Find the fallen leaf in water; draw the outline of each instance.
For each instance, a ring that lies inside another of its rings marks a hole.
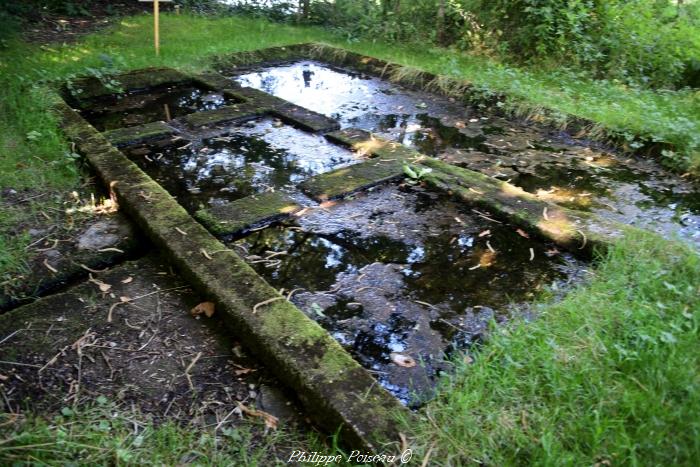
[[[526,238],[530,238],[529,234],[528,234],[524,231],[520,229],[516,229],[516,233],[522,237]]]
[[[236,402],[238,407],[243,414],[253,417],[259,417],[263,419],[267,428],[276,429],[278,425],[279,419],[271,414],[260,410],[251,408],[247,406],[240,402]]]
[[[127,284],[133,281],[133,277],[127,277],[120,282],[123,284]]]
[[[193,316],[197,316],[203,314],[210,319],[214,315],[215,311],[215,304],[212,302],[202,302],[197,305],[193,308],[192,308],[190,312]]]
[[[319,204],[319,207],[323,209],[327,209],[336,205],[338,201],[334,201],[330,200],[329,201],[325,201]]]
[[[405,355],[397,353],[390,353],[390,357],[393,362],[399,366],[408,368],[416,366],[416,361],[412,357]]]
[[[479,258],[479,265],[482,267],[488,267],[492,265],[495,259],[496,255],[496,253],[490,250],[487,250],[482,253]]]

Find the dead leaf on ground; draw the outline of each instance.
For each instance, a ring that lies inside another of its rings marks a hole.
[[[260,410],[251,408],[247,406],[240,402],[236,402],[241,412],[246,415],[253,417],[258,417],[263,418],[265,424],[267,428],[273,429],[277,429],[279,419],[271,414]]]
[[[201,302],[189,311],[193,316],[197,316],[203,314],[210,319],[214,315],[215,311],[215,304],[212,302]]]
[[[521,229],[516,229],[516,233],[522,237],[526,238],[530,238],[529,234],[524,231]]]
[[[410,368],[416,366],[416,361],[411,357],[407,355],[396,353],[391,353],[390,357],[391,357],[392,362],[402,367]]]
[[[256,369],[241,367],[238,369],[234,370],[234,372],[235,376],[239,376],[251,373],[257,371]]]
[[[122,284],[127,284],[133,281],[133,276],[132,278],[131,276],[126,278],[121,281]]]
[[[95,279],[90,273],[89,278],[89,282],[93,283],[98,286],[99,290],[104,293],[108,292],[112,287],[111,285],[97,279]]]
[[[486,236],[491,234],[490,230],[484,230],[478,234],[478,237],[481,237]]]

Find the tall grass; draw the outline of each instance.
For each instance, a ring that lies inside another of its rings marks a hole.
[[[475,355],[473,364],[460,363],[455,376],[446,381],[437,400],[430,405],[414,436],[423,454],[433,445],[432,463],[460,465],[479,461],[491,465],[694,465],[700,456],[700,355],[697,351],[700,334],[700,257],[688,248],[663,241],[650,233],[635,233],[616,246],[600,263],[593,282],[569,295],[563,302],[543,307],[541,315],[534,322],[522,322],[494,330],[491,338]]]

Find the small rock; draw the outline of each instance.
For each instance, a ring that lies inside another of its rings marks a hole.
[[[78,250],[99,250],[104,248],[113,247],[120,242],[123,237],[128,236],[131,232],[130,226],[123,220],[117,217],[113,217],[108,219],[100,220],[91,225],[78,237],[77,244]]]
[[[261,385],[258,399],[261,409],[275,416],[281,420],[279,421],[287,421],[295,417],[296,413],[293,406],[280,389],[272,386],[265,385]]]
[[[32,239],[43,236],[47,233],[47,229],[37,229],[31,228],[27,232]]]

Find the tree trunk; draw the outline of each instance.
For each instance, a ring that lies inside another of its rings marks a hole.
[[[445,0],[438,0],[438,8],[436,22],[436,38],[438,45],[445,45],[446,41],[445,22]]]
[[[310,0],[299,0],[298,3],[297,18],[297,22],[301,22],[309,19],[310,13]]]

